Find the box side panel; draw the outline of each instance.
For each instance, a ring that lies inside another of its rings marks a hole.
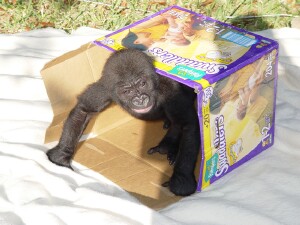
[[[166,132],[163,128],[163,125],[161,121],[149,121],[147,122],[133,118],[132,120],[127,123],[113,129],[109,130],[101,135],[101,139],[102,139],[110,143],[128,153],[134,157],[143,160],[146,164],[150,165],[168,176],[171,176],[173,168],[169,164],[164,155],[157,154],[149,155],[147,152],[149,149],[155,146],[159,143]]]
[[[46,64],[44,66],[42,70],[42,71],[47,69],[51,67],[56,65],[57,64],[61,63],[70,58],[79,54],[89,48],[93,46],[93,45],[90,44],[92,43],[88,43],[81,46],[81,47],[72,51],[66,53],[52,60]]]
[[[78,49],[65,54],[46,64],[41,73],[53,111],[53,120],[50,126],[46,131],[45,142],[48,142],[58,140],[61,132],[63,122],[67,117],[69,112],[76,103],[77,97],[88,85],[100,78],[102,69],[105,62],[111,53],[111,52],[103,48],[100,48],[92,44],[86,44]],[[92,131],[93,124],[96,124],[94,119],[89,125],[85,132],[85,134]]]
[[[227,77],[213,84],[209,93],[211,93],[209,100],[209,109],[202,108],[204,122],[206,116],[209,120],[210,132],[210,143],[204,146],[205,157],[203,168],[202,182],[201,187],[204,188],[215,181],[269,147],[274,143],[274,125],[277,77],[277,68],[278,48],[275,48],[253,63],[246,66]],[[209,110],[209,116],[205,115],[206,111]],[[205,127],[205,121],[202,126]],[[205,98],[202,98],[203,103]]]
[[[75,155],[74,160],[99,173],[120,186],[140,200],[144,204],[152,208],[157,209],[170,204],[179,200],[180,198],[171,193],[168,188],[162,186],[163,183],[169,180],[172,173],[172,168],[166,159],[166,155],[157,154],[151,155],[147,154],[147,150],[152,147],[157,145],[164,133],[162,122],[147,122],[132,118],[134,119],[115,127],[107,130],[97,137],[86,140],[80,143]],[[118,119],[117,114],[114,119]]]
[[[89,84],[95,81],[100,77],[103,66],[107,58],[111,52],[105,49],[94,46],[87,45],[82,47],[77,51],[73,51],[71,55],[68,53],[47,64],[41,72],[50,102],[51,102],[53,109],[55,115],[63,113],[75,104],[76,98],[87,86]],[[85,51],[82,50],[85,46]]]

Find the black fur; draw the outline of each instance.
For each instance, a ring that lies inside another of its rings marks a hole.
[[[174,171],[168,184],[170,189],[174,194],[184,196],[189,195],[195,192],[197,186],[194,174],[194,170],[200,145],[198,117],[194,107],[195,95],[192,89],[168,78],[156,74],[151,57],[140,51],[131,49],[114,52],[107,61],[104,67],[102,77],[96,82],[90,85],[78,98],[77,104],[70,113],[64,125],[61,137],[57,146],[47,152],[48,158],[55,164],[71,168],[70,163],[74,153],[77,143],[91,116],[95,112],[100,112],[106,108],[111,102],[115,102],[135,117],[144,120],[151,120],[164,119],[164,128],[168,130],[166,135],[156,147],[150,149],[147,153],[152,154],[156,152],[166,154],[170,164],[174,164]]]

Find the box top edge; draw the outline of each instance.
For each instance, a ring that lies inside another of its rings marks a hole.
[[[102,40],[111,37],[120,33],[126,30],[129,30],[142,23],[149,20],[170,10],[174,8],[194,15],[202,16],[209,20],[221,25],[234,31],[240,32],[246,36],[248,35],[253,36],[256,42],[264,42],[268,46],[258,49],[251,45],[247,53],[238,58],[230,64],[225,66],[226,68],[222,70],[224,67],[219,70],[220,71],[211,77],[207,74],[201,77],[202,82],[199,82],[199,80],[184,79],[175,75],[171,74],[167,71],[156,67],[158,73],[162,75],[173,79],[188,86],[199,90],[203,89],[207,86],[227,76],[238,69],[258,59],[257,55],[260,55],[260,57],[268,52],[272,49],[278,48],[278,42],[276,41],[260,35],[234,26],[204,15],[181,7],[176,5],[172,5],[151,15],[122,28],[103,37],[102,36]],[[92,42],[97,46],[101,46],[112,51],[118,50],[110,46],[105,43],[101,42],[98,39]],[[251,56],[255,60],[248,60]],[[248,63],[244,63],[246,60]]]

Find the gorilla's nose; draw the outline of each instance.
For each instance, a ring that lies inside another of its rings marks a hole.
[[[133,105],[137,106],[138,107],[146,107],[148,105],[149,101],[149,97],[146,95],[145,94],[138,96],[134,97],[132,101]]]

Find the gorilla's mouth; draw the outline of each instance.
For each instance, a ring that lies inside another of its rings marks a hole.
[[[153,105],[150,101],[150,99],[148,95],[146,94],[141,94],[143,95],[135,96],[132,100],[132,110],[137,113],[142,114],[149,112],[152,109]]]
[[[142,114],[140,113],[146,113],[150,111],[152,109],[153,105],[151,105],[145,108],[139,109],[132,109],[134,112]]]

